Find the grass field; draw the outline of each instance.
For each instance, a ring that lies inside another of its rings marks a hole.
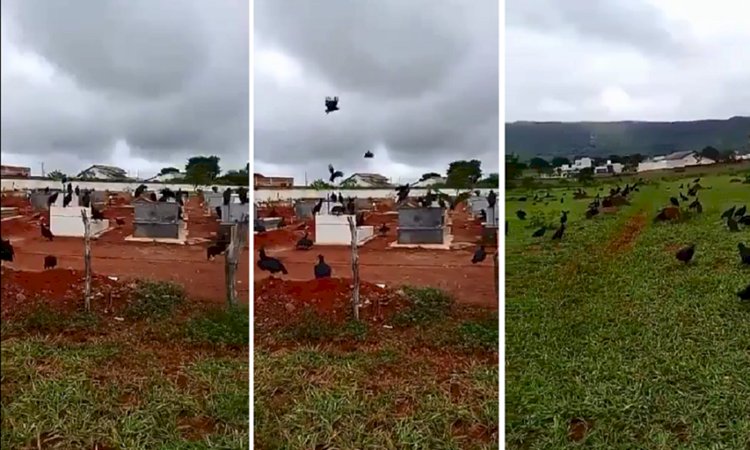
[[[2,323],[2,434],[0,447],[10,449],[240,449],[249,448],[248,417],[248,313],[246,309],[230,313],[219,310],[200,310],[171,298],[148,306],[135,307],[122,323],[107,317],[88,316],[80,314],[66,315],[41,307],[22,318]]]
[[[493,310],[474,310],[451,305],[446,296],[434,290],[413,290],[410,295],[416,302],[387,328],[380,324],[361,325],[353,323],[334,325],[319,317],[311,317],[287,329],[256,335],[254,388],[255,392],[255,449],[492,449],[498,446],[498,366],[497,353],[498,331],[497,312]]]
[[[669,196],[677,196],[678,186],[695,178],[654,178],[631,197],[632,204],[613,214],[602,214],[588,221],[582,215],[590,199],[572,201],[572,190],[555,189],[550,204],[506,201],[506,212],[510,230],[506,242],[506,443],[511,449],[553,449],[576,448],[617,449],[750,449],[750,305],[741,303],[734,294],[750,282],[750,268],[741,266],[736,246],[741,240],[750,245],[750,226],[737,233],[730,233],[720,219],[721,212],[734,204],[750,204],[750,184],[729,183],[731,178],[747,176],[747,171],[732,175],[712,175],[701,180],[701,184],[712,188],[698,193],[705,212],[680,223],[666,224],[652,222],[658,209],[669,204]],[[560,244],[551,242],[551,231],[544,238],[532,238],[534,218],[545,217],[538,222],[557,222],[561,209],[570,210],[568,231]],[[686,266],[673,257],[677,249],[690,243],[698,244],[693,264]],[[525,223],[514,216],[519,208],[530,214]],[[523,191],[509,191],[508,197],[518,197]],[[603,185],[585,189],[592,195]],[[563,192],[568,192],[563,204],[559,199]]]

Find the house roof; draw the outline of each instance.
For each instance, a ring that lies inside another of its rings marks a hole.
[[[358,177],[364,181],[371,184],[380,185],[390,185],[388,178],[382,175],[373,173],[355,173],[343,181],[347,181],[354,178],[354,177]]]
[[[97,170],[103,173],[110,178],[116,179],[120,179],[127,178],[127,172],[123,169],[115,166],[101,165],[93,165],[78,174],[77,177],[86,177],[87,173],[93,170]]]
[[[664,160],[678,160],[683,159],[695,153],[694,151],[681,151],[679,152],[674,152],[665,156],[664,155]]]

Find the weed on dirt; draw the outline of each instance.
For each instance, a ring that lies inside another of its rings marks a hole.
[[[123,318],[99,313],[85,314],[75,311],[60,311],[41,303],[26,314],[4,320],[1,343],[2,429],[0,448],[87,449],[91,448],[164,449],[248,449],[248,409],[247,310],[230,311],[192,307],[178,286],[163,283],[138,282],[127,313]]]
[[[260,331],[256,328],[254,389],[255,447],[259,449],[294,448],[383,448],[484,449],[497,448],[498,426],[497,314],[484,309],[460,308],[453,304],[450,296],[439,290],[404,287],[400,291],[404,298],[393,315],[381,318],[375,315],[362,320],[333,320],[323,312],[310,309],[300,312],[295,324]],[[490,318],[494,315],[494,346],[486,341],[493,338]],[[446,332],[455,337],[450,343],[445,340]],[[263,322],[264,317],[256,314],[256,321]]]
[[[750,439],[750,365],[750,305],[742,304],[734,294],[750,282],[750,271],[741,265],[736,244],[750,241],[749,228],[732,234],[720,219],[721,212],[733,205],[750,204],[750,190],[730,181],[730,176],[703,176],[698,196],[705,210],[675,223],[653,223],[654,215],[675,196],[699,174],[685,178],[670,178],[642,186],[632,196],[632,204],[588,220],[582,216],[591,198],[573,201],[572,190],[556,189],[551,192],[558,197],[567,192],[564,202],[507,202],[509,229],[506,246],[506,446],[511,449],[551,448],[662,449],[750,448]],[[519,208],[533,215],[536,210],[570,210],[568,230],[561,243],[553,243],[549,237],[532,238],[533,230],[514,215]],[[677,249],[696,242],[695,259],[688,265],[674,258]],[[588,193],[607,192],[611,186],[586,186]],[[533,197],[533,193],[513,192],[512,196]],[[533,244],[539,251],[527,251]]]

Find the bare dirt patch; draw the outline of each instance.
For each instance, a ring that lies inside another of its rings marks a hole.
[[[611,240],[607,247],[608,253],[620,253],[630,250],[641,233],[647,224],[646,213],[642,211],[631,217],[630,217],[618,234]]]
[[[590,419],[574,418],[569,421],[568,433],[568,437],[571,441],[576,442],[581,442],[591,430],[594,426],[594,421]]]

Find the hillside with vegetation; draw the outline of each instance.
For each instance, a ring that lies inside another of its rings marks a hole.
[[[571,156],[585,154],[591,156],[628,155],[632,154],[653,155],[664,154],[676,151],[698,149],[710,146],[723,150],[734,150],[747,148],[750,132],[750,117],[738,116],[725,120],[708,120],[677,122],[646,122],[632,121],[610,122],[515,122],[506,124],[506,154],[516,154],[524,161],[536,156]],[[595,137],[595,146],[590,145],[592,133]]]

